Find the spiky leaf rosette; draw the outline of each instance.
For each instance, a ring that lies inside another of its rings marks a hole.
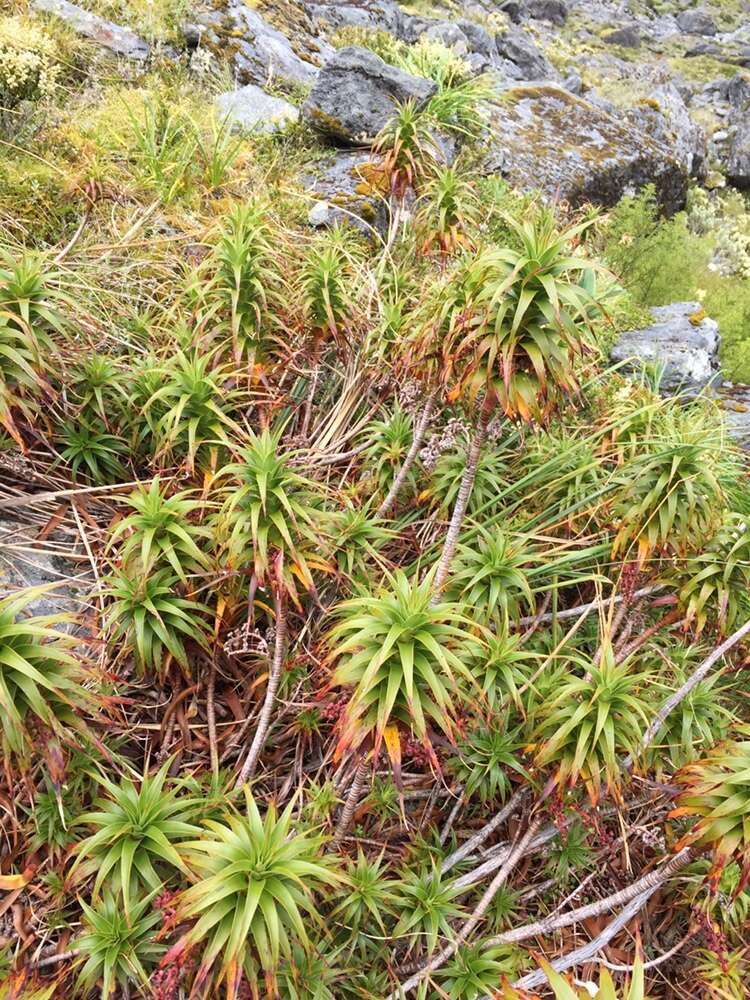
[[[119,899],[108,892],[97,905],[92,906],[80,900],[84,918],[83,933],[75,942],[80,964],[77,980],[78,987],[87,995],[96,987],[101,986],[100,1000],[108,1000],[114,995],[118,985],[124,993],[131,988],[135,979],[147,990],[150,970],[166,948],[155,940],[155,929],[162,919],[162,915],[157,911],[148,912],[155,893],[149,894],[134,904],[129,914],[124,913]]]
[[[397,728],[402,726],[430,749],[428,720],[452,741],[453,721],[461,695],[461,680],[471,684],[471,674],[466,664],[481,651],[482,641],[475,633],[475,626],[457,603],[443,602],[431,606],[431,574],[420,584],[409,579],[401,570],[386,576],[383,586],[373,593],[341,603],[334,613],[339,620],[327,637],[329,663],[337,663],[331,683],[333,687],[353,688],[342,721],[337,753],[359,745],[370,735],[378,751],[384,738],[395,765],[399,762]]]
[[[228,814],[222,822],[206,821],[203,837],[182,844],[190,865],[200,876],[176,901],[179,921],[197,920],[165,956],[166,964],[200,941],[204,945],[196,982],[203,983],[218,964],[213,976],[216,987],[225,979],[228,995],[232,997],[243,968],[252,983],[256,978],[255,962],[259,964],[272,982],[281,957],[291,958],[293,945],[310,946],[306,926],[320,922],[314,902],[314,892],[339,885],[344,880],[334,857],[321,855],[322,837],[293,829],[294,801],[279,816],[273,803],[262,817],[248,787],[244,786],[246,812]]]
[[[578,387],[573,369],[574,356],[584,350],[586,325],[594,307],[594,266],[583,257],[571,254],[568,247],[586,226],[579,225],[558,233],[550,216],[541,213],[534,222],[510,223],[520,238],[523,249],[489,248],[472,257],[458,270],[456,278],[466,289],[458,299],[468,298],[468,309],[453,310],[449,298],[445,303],[452,312],[448,335],[441,344],[446,382],[458,379],[451,395],[466,394],[473,400],[482,392],[492,393],[508,417],[530,421],[548,416],[556,390],[571,393]]]
[[[719,526],[725,510],[725,494],[720,478],[722,460],[727,453],[705,422],[678,414],[669,413],[663,432],[625,465],[615,479],[619,487],[614,500],[614,513],[618,528],[613,547],[614,554],[635,548],[639,564],[656,551],[669,550],[682,555],[691,550],[700,550],[706,537],[711,537]]]
[[[676,850],[688,845],[713,848],[712,884],[717,885],[723,869],[733,858],[741,864],[742,874],[740,890],[750,881],[750,739],[746,738],[720,744],[702,758],[687,765],[676,775],[675,780],[682,788],[677,800],[677,807],[670,813],[670,817],[695,816],[699,819],[678,844]],[[741,726],[738,735],[750,737],[750,729]]]
[[[617,793],[620,770],[620,758],[637,752],[643,732],[649,725],[651,710],[645,693],[652,675],[646,671],[637,671],[629,659],[616,665],[610,645],[606,643],[599,666],[589,666],[591,679],[570,677],[560,685],[543,707],[537,736],[541,743],[535,762],[540,767],[555,766],[554,780],[559,788],[572,787],[581,777],[593,804],[599,801],[603,779],[609,792]]]
[[[242,568],[250,562],[257,581],[262,587],[271,582],[283,586],[298,604],[295,579],[308,591],[315,591],[312,569],[326,570],[328,565],[315,553],[321,549],[321,541],[315,529],[320,513],[316,492],[322,488],[300,475],[292,466],[292,455],[280,451],[280,435],[264,430],[261,435],[250,434],[249,446],[239,450],[240,461],[226,466],[219,472],[219,477],[232,479],[220,518],[228,527],[228,558],[235,567]]]
[[[716,623],[721,633],[726,632],[736,622],[743,603],[747,604],[747,594],[750,587],[750,534],[745,516],[731,513],[726,515],[722,526],[703,551],[689,557],[685,564],[666,574],[667,581],[678,586],[680,603],[685,609],[685,627],[693,626],[699,635],[710,620]]]
[[[251,369],[266,367],[279,346],[270,329],[272,325],[271,307],[279,307],[282,283],[273,248],[274,234],[268,222],[268,213],[261,205],[236,205],[222,225],[217,245],[207,263],[213,275],[205,293],[210,308],[203,321],[211,321],[218,312],[219,335],[229,328],[235,365],[239,367],[245,360]]]
[[[228,444],[230,434],[236,435],[240,433],[237,425],[230,415],[242,400],[242,394],[234,386],[234,372],[228,365],[216,366],[213,354],[203,354],[195,347],[186,350],[178,349],[157,367],[159,386],[146,403],[144,410],[146,416],[141,433],[142,440],[150,431],[156,444],[158,458],[167,462],[184,461],[188,472],[192,473],[197,465],[210,464],[218,449]]]
[[[157,475],[148,488],[140,487],[128,497],[127,502],[132,511],[116,524],[110,533],[109,545],[122,541],[119,555],[126,566],[135,558],[139,561],[141,571],[148,572],[152,567],[163,568],[169,564],[182,582],[186,583],[186,575],[210,568],[210,560],[200,546],[210,540],[210,532],[207,528],[191,523],[190,517],[205,506],[188,491],[182,491],[169,496]]]
[[[89,678],[79,661],[70,651],[80,645],[80,640],[61,631],[61,627],[72,621],[71,616],[62,614],[23,617],[23,612],[48,588],[36,587],[0,601],[0,723],[3,751],[25,756],[33,742],[28,724],[33,718],[50,729],[61,739],[68,737],[70,728],[84,734],[87,729],[77,713],[82,709],[94,714],[98,709],[97,697],[85,685]]]
[[[507,633],[510,620],[516,617],[522,604],[530,613],[534,612],[534,600],[525,570],[533,556],[523,537],[511,535],[501,530],[487,531],[481,527],[473,545],[459,544],[454,572],[451,582],[451,590],[486,624],[492,622]]]
[[[188,674],[190,669],[188,646],[190,642],[207,649],[207,623],[208,607],[191,598],[179,596],[177,579],[169,567],[148,574],[132,577],[124,571],[116,571],[109,580],[108,596],[113,599],[105,623],[105,630],[112,629],[112,639],[121,643],[120,650],[132,654],[139,668],[162,674],[166,662],[171,658]]]
[[[96,799],[94,811],[83,814],[75,820],[75,826],[90,828],[94,831],[76,846],[73,870],[86,877],[96,874],[93,892],[95,898],[105,884],[121,892],[124,912],[130,914],[131,902],[140,884],[155,892],[163,890],[165,876],[175,869],[187,875],[188,870],[174,843],[201,833],[200,828],[191,822],[201,804],[199,800],[181,795],[179,783],[167,788],[167,774],[172,761],[168,759],[155,775],[144,774],[138,785],[128,776],[116,784],[100,776],[98,780],[106,794]]]

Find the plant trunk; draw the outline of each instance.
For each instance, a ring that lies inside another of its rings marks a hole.
[[[441,592],[448,576],[474,483],[482,447],[484,442],[490,417],[494,407],[494,399],[491,394],[487,393],[481,408],[478,425],[470,450],[440,559],[433,583],[433,594],[432,603],[437,604],[441,598]]]
[[[418,424],[415,430],[412,443],[402,465],[397,474],[387,495],[373,516],[373,519],[383,518],[393,505],[419,453],[423,439],[436,403],[437,394],[433,393],[428,398]]]
[[[301,434],[303,438],[307,437],[311,421],[312,410],[314,403],[314,399],[318,384],[322,352],[322,340],[316,337],[313,357],[312,362],[312,369],[306,402]]]
[[[356,767],[347,797],[336,828],[332,842],[333,846],[337,846],[346,834],[351,824],[364,784],[367,772],[366,754],[362,754]]]
[[[269,675],[265,698],[256,730],[250,749],[237,781],[236,787],[240,788],[252,778],[265,743],[283,667],[287,630],[286,608],[281,588],[277,585],[274,590],[275,630],[275,642],[273,659]]]

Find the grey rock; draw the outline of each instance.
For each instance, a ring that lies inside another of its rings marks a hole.
[[[82,591],[89,589],[92,583],[87,564],[83,564],[83,570],[74,562],[56,555],[54,542],[40,543],[36,540],[36,530],[28,524],[3,516],[0,520],[0,596],[5,597],[26,588],[55,585],[35,598],[28,607],[28,613],[40,615],[67,613],[74,613],[78,608],[78,597]]]
[[[717,34],[718,30],[716,23],[712,16],[707,11],[701,10],[686,10],[677,15],[676,20],[678,26],[680,30],[688,34],[704,36],[713,36]]]
[[[261,88],[253,84],[249,84],[237,90],[226,92],[216,98],[216,107],[219,117],[242,129],[269,132],[277,131],[298,120],[299,114],[298,109],[285,100],[266,94]]]
[[[510,28],[509,30],[496,36],[496,43],[497,53],[502,61],[502,67],[510,78],[519,80],[532,81],[552,78],[555,74],[550,64],[545,57],[522,30],[517,28]]]
[[[324,3],[308,3],[307,8],[313,19],[322,21],[333,27],[352,26],[386,31],[398,37],[403,35],[406,17],[397,3],[392,0],[349,0],[349,2],[332,4]]]
[[[727,179],[732,185],[741,189],[750,188],[750,119],[746,113],[739,118],[735,125],[734,132],[730,140],[724,166]]]
[[[641,31],[637,25],[628,25],[604,33],[601,37],[606,44],[617,45],[626,48],[640,48],[642,40]]]
[[[440,42],[454,51],[457,56],[465,56],[470,52],[471,48],[468,38],[459,26],[446,21],[436,21],[426,30],[422,36],[432,41]]]
[[[739,74],[734,76],[725,82],[726,87],[725,96],[729,103],[732,109],[745,110],[750,106],[750,81],[745,77]]]
[[[332,227],[338,225],[352,225],[371,238],[373,228],[382,233],[388,228],[388,212],[386,203],[382,196],[371,184],[371,173],[377,166],[369,152],[358,150],[339,150],[315,172],[302,177],[302,182],[306,189],[318,199],[308,216],[309,224],[319,227]]]
[[[145,62],[150,56],[150,45],[131,30],[104,19],[65,0],[31,0],[30,7],[33,11],[52,14],[60,18],[77,33],[107,49],[116,55],[138,62]]]
[[[332,214],[331,207],[327,201],[320,201],[315,203],[308,213],[308,223],[315,228],[323,228],[331,225]]]
[[[263,85],[273,78],[308,86],[316,79],[319,63],[333,51],[327,43],[301,32],[296,36],[294,48],[289,38],[270,24],[241,0],[231,0],[220,10],[208,10],[201,15],[200,22],[205,28],[204,42],[210,49],[230,52],[234,71],[240,83],[254,82]],[[298,54],[307,47],[310,59],[304,59]]]
[[[520,23],[526,11],[526,6],[523,0],[504,0],[500,5],[500,11],[508,16],[509,19],[515,23]]]
[[[472,21],[462,20],[458,20],[457,25],[460,29],[468,41],[471,52],[487,57],[489,59],[496,55],[497,49],[494,38],[481,26]]]
[[[192,23],[187,23],[182,26],[182,34],[185,46],[189,53],[196,50],[200,45],[205,28],[203,25]]]
[[[724,409],[725,425],[730,436],[746,451],[750,450],[750,386],[728,382],[724,382],[719,391],[718,397]]]
[[[529,15],[535,19],[546,20],[558,26],[563,26],[566,22],[568,15],[568,8],[566,4],[563,0],[527,0],[526,8]]]
[[[632,110],[629,116],[634,125],[644,128],[653,138],[672,151],[678,162],[684,166],[690,176],[702,179],[706,173],[707,151],[707,139],[704,129],[693,120],[680,92],[674,84],[668,83],[655,88],[650,95],[657,107],[641,106]]]
[[[563,83],[564,88],[569,92],[579,97],[583,92],[583,82],[581,76],[577,73],[573,72],[566,77]]]
[[[705,316],[699,302],[680,302],[652,309],[655,322],[653,326],[623,333],[611,352],[610,359],[616,363],[625,362],[625,372],[636,373],[646,364],[657,364],[662,371],[660,390],[665,396],[680,393],[694,395],[710,385],[718,384],[721,379],[719,360],[720,337],[718,323]]]
[[[436,85],[432,81],[413,76],[386,63],[371,51],[356,47],[348,47],[338,51],[323,67],[303,107],[303,116],[316,128],[337,142],[350,145],[370,143],[393,115],[396,105],[412,99],[421,108],[436,91]]]
[[[613,205],[624,195],[633,193],[653,182],[661,208],[669,214],[684,206],[687,189],[687,171],[662,144],[630,126],[623,116],[615,117],[588,101],[550,84],[512,88],[504,93],[504,99],[491,112],[490,147],[484,163],[484,173],[500,173],[514,186],[526,190],[540,189],[552,199],[561,198],[577,206],[587,202],[607,206]]]

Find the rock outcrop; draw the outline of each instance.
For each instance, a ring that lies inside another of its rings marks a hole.
[[[665,212],[672,213],[684,206],[687,189],[687,172],[669,148],[583,99],[555,86],[547,85],[539,87],[517,87],[505,92],[498,107],[492,113],[491,147],[484,166],[485,173],[500,173],[512,184],[524,190],[540,189],[553,199],[561,198],[575,205],[591,202],[606,206],[614,205],[622,196],[638,190],[648,184],[654,184],[659,202]]]
[[[291,84],[310,85],[316,78],[319,66],[333,52],[327,42],[313,36],[312,23],[307,18],[294,46],[287,35],[278,30],[242,0],[231,0],[224,7],[204,12],[200,17],[203,33],[202,44],[225,57],[229,56],[237,79],[241,84],[252,83],[264,85],[274,78]],[[306,58],[299,55],[304,50]]]
[[[679,393],[694,394],[720,381],[719,355],[720,339],[718,324],[707,316],[698,302],[682,302],[651,309],[655,322],[652,326],[623,333],[610,353],[611,362],[625,364],[625,371],[637,373],[646,365],[658,367],[661,373],[660,390],[665,396]]]
[[[496,45],[497,53],[501,61],[501,67],[510,79],[527,81],[544,80],[553,78],[555,74],[550,64],[546,58],[533,43],[525,32],[517,28],[511,28],[496,36]]]
[[[237,90],[226,92],[218,96],[216,100],[217,113],[220,119],[226,120],[236,127],[250,131],[275,132],[298,120],[299,110],[287,101],[267,94],[259,87],[253,84],[249,84]]]
[[[141,63],[149,58],[151,51],[150,45],[134,32],[94,14],[66,0],[31,0],[30,7],[34,11],[52,14],[64,21],[73,31],[94,42],[118,56]]]
[[[416,77],[386,63],[372,51],[356,47],[349,47],[340,50],[329,60],[320,72],[303,108],[303,113],[308,122],[331,139],[345,145],[361,145],[371,143],[386,123],[392,118],[396,105],[410,100],[421,108],[437,90],[435,83],[422,77]]]

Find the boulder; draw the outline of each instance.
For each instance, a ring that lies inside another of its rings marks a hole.
[[[745,451],[750,451],[750,386],[740,384],[724,383],[719,391],[718,398],[724,409],[725,424],[728,433]]]
[[[666,306],[653,308],[652,312],[655,322],[651,327],[624,332],[611,351],[610,360],[615,363],[625,363],[624,372],[637,373],[645,364],[658,366],[663,371],[659,390],[665,395],[679,393],[696,394],[708,386],[720,382],[719,346],[720,340],[718,324],[707,316],[698,302],[679,302]]]
[[[90,577],[88,559],[79,565],[71,560],[56,555],[54,542],[41,543],[36,540],[36,529],[29,524],[3,516],[0,520],[0,596],[5,597],[23,589],[55,584],[53,588],[41,594],[29,605],[28,613],[42,615],[65,613],[75,613],[79,607],[78,598],[81,592],[90,588],[92,582]]]
[[[687,172],[662,144],[587,101],[555,86],[513,87],[503,94],[503,98],[491,114],[490,148],[484,164],[484,173],[500,173],[513,185],[525,190],[540,189],[552,199],[561,198],[576,206],[589,202],[605,206],[612,206],[624,195],[632,193],[653,182],[662,209],[670,214],[684,206],[687,189]]]
[[[718,30],[716,23],[712,17],[707,11],[699,10],[686,10],[677,15],[676,21],[678,26],[681,31],[687,34],[706,36],[713,36],[717,34]]]
[[[680,164],[684,166],[690,176],[701,179],[706,176],[707,140],[704,129],[692,119],[681,93],[674,84],[666,83],[654,89],[645,102],[629,112],[629,117],[635,126],[645,129],[649,135],[671,151]]]
[[[724,166],[726,175],[729,182],[736,187],[743,189],[750,188],[750,120],[746,113],[738,117],[729,143]]]
[[[521,22],[526,11],[526,6],[523,0],[504,0],[500,4],[499,10],[506,15],[512,22],[517,23]]]
[[[303,115],[312,125],[335,141],[348,145],[370,144],[393,115],[396,105],[411,100],[420,108],[438,90],[434,82],[420,77],[416,77],[386,63],[370,50],[349,46],[336,52],[322,69],[303,107]]]
[[[725,81],[725,96],[732,109],[746,111],[750,106],[750,81],[745,77],[738,74]]]
[[[612,30],[603,33],[601,37],[606,44],[616,45],[626,48],[639,48],[642,40],[640,28],[634,24],[625,26]]]
[[[546,58],[533,43],[523,30],[516,28],[512,28],[496,36],[496,49],[501,61],[501,67],[509,78],[517,80],[530,81],[548,79],[554,77],[554,70]]]
[[[426,39],[439,42],[452,50],[459,57],[467,55],[472,49],[466,34],[458,25],[445,21],[436,21],[421,35]]]
[[[567,20],[568,14],[568,9],[566,3],[561,0],[527,0],[526,9],[531,18],[548,21],[558,26],[563,26]]]
[[[116,55],[138,62],[145,62],[150,56],[150,45],[131,30],[104,19],[65,0],[31,0],[30,7],[32,11],[53,14],[62,20],[75,32],[107,49]]]
[[[253,82],[264,86],[271,78],[302,85],[309,85],[316,79],[319,64],[333,51],[327,43],[314,39],[301,30],[293,45],[287,36],[270,24],[241,0],[229,0],[218,9],[211,9],[200,15],[199,22],[204,28],[202,44],[222,58],[230,56],[235,75],[241,84]],[[302,58],[299,53],[307,48],[308,58]]]
[[[287,101],[267,94],[259,87],[253,84],[249,84],[239,89],[226,92],[218,96],[215,103],[218,116],[228,121],[236,127],[250,131],[273,132],[282,129],[291,122],[298,121],[299,111]]]
[[[470,51],[490,59],[496,56],[497,52],[497,48],[494,37],[480,25],[474,22],[465,20],[458,20],[456,24],[468,41],[470,47]]]
[[[309,212],[308,221],[314,227],[331,227],[344,224],[353,226],[371,238],[373,228],[380,232],[385,232],[388,225],[388,212],[386,200],[379,191],[374,173],[378,168],[369,152],[358,150],[339,150],[314,173],[304,176],[302,181],[307,190],[318,199]]]
[[[349,0],[349,2],[332,4],[324,3],[308,3],[307,8],[312,18],[324,22],[333,27],[351,26],[386,31],[399,38],[403,35],[406,18],[398,4],[392,0]]]

